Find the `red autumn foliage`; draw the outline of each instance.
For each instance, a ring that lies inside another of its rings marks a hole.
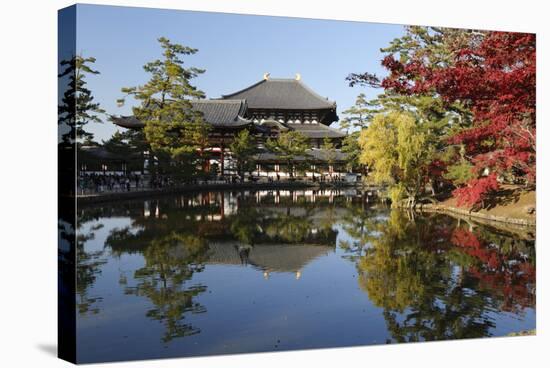
[[[487,197],[498,189],[498,183],[496,173],[493,173],[485,177],[473,179],[468,182],[466,186],[458,188],[453,191],[453,195],[457,198],[457,206],[473,206],[476,204],[482,203]]]
[[[421,57],[413,58],[403,63],[395,59],[392,55],[386,56],[381,64],[390,71],[390,75],[382,81],[381,86],[398,93],[407,94],[437,93],[447,103],[461,102],[471,110],[474,118],[473,126],[458,133],[449,139],[451,144],[463,144],[474,166],[475,174],[480,174],[486,168],[499,175],[512,174],[517,178],[521,178],[526,184],[534,185],[536,177],[536,153],[535,149],[536,135],[536,38],[534,34],[502,32],[488,32],[483,39],[455,52],[453,63],[446,66],[425,63]],[[454,192],[463,204],[479,203],[490,190],[494,190],[495,182],[494,178],[477,177],[464,187],[458,189]]]

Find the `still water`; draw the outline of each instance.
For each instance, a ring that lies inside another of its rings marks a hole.
[[[143,200],[93,205],[78,208],[77,353],[79,363],[90,362],[302,349],[498,336],[535,328],[535,250],[533,233],[522,230],[508,232],[440,215],[416,216],[389,208],[356,191],[261,191],[257,192],[206,192]]]

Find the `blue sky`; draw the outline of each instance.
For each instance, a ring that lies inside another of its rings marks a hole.
[[[147,62],[159,58],[161,51],[157,39],[163,35],[174,42],[199,49],[198,53],[186,58],[186,66],[194,66],[207,70],[204,74],[193,80],[194,84],[205,93],[208,98],[214,98],[237,91],[260,80],[265,72],[270,72],[272,77],[293,78],[299,72],[303,81],[321,95],[337,102],[339,114],[353,104],[357,95],[362,92],[373,98],[381,91],[358,87],[350,88],[344,78],[351,72],[373,72],[384,76],[384,71],[380,65],[381,57],[380,48],[388,45],[391,40],[403,34],[403,26],[385,24],[275,17],[123,7],[87,5],[77,5],[77,52],[97,59],[95,67],[102,74],[87,77],[88,84],[96,99],[109,114],[131,114],[131,107],[134,101],[130,100],[122,107],[117,107],[116,100],[123,96],[119,89],[146,83],[148,76],[141,67]],[[108,139],[117,128],[111,123],[107,121],[103,124],[89,123],[87,130],[93,132],[97,140]]]

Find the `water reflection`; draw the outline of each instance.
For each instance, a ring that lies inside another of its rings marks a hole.
[[[119,342],[117,353],[107,349],[108,337],[122,333],[111,326],[98,330],[101,314],[111,315],[118,306],[130,306],[138,311],[130,319],[147,337],[135,334],[136,344],[145,344],[140,358],[273,350],[265,329],[276,335],[289,335],[287,349],[492,336],[519,329],[534,328],[535,287],[534,240],[530,234],[506,232],[461,221],[445,216],[415,217],[399,211],[392,211],[356,192],[321,191],[264,191],[200,193],[142,201],[120,202],[82,208],[79,214],[77,305],[82,327],[83,341],[96,346],[99,355],[84,355],[83,361],[126,359],[130,355],[128,343]],[[294,317],[295,323],[274,325],[267,322],[283,312]],[[337,339],[314,332],[327,323],[327,319],[337,320],[332,329]],[[246,300],[264,295],[265,307],[251,309]],[[261,332],[253,333],[244,321],[255,319]],[[145,321],[158,323],[163,328],[156,333]],[[236,305],[232,316],[221,305]],[[94,333],[87,334],[86,326],[95,326]],[[361,337],[370,324],[371,330],[368,337]],[[234,315],[242,310],[247,312],[246,317]],[[328,286],[342,279],[333,289]],[[278,310],[268,307],[279,303]],[[107,338],[100,339],[102,330]]]
[[[420,218],[411,221],[402,212],[392,211],[387,221],[372,224],[374,234],[370,240],[370,246],[357,261],[361,287],[366,291],[373,302],[384,309],[384,316],[393,339],[398,342],[482,337],[489,335],[490,327],[495,327],[495,323],[490,313],[498,310],[518,312],[535,304],[534,284],[535,278],[533,258],[528,253],[533,251],[533,241],[510,238],[478,228],[458,225],[450,217],[436,216],[428,219]]]
[[[134,278],[137,282],[137,286],[125,286],[125,294],[147,297],[152,303],[154,307],[146,311],[146,317],[162,322],[165,327],[165,332],[162,338],[163,342],[167,342],[174,338],[200,333],[200,329],[184,321],[184,313],[205,313],[206,308],[194,300],[197,295],[206,291],[206,286],[201,285],[186,287],[185,283],[190,280],[195,272],[201,272],[204,268],[204,263],[207,258],[207,245],[205,240],[191,234],[172,232],[165,236],[152,240],[148,247],[142,251],[145,262],[145,266],[135,271]]]
[[[80,314],[86,314],[91,313],[96,315],[99,311],[98,303],[102,301],[103,297],[95,295],[90,295],[89,289],[93,285],[101,271],[101,266],[108,262],[103,258],[104,250],[94,251],[86,250],[83,245],[95,238],[95,232],[103,227],[102,223],[94,226],[87,232],[79,232],[76,241],[77,257],[76,280],[77,307]]]

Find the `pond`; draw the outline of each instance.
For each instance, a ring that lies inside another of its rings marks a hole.
[[[441,215],[418,215],[390,209],[366,193],[334,190],[306,191],[205,192],[83,206],[78,209],[77,274],[77,356],[80,363],[93,362],[349,346],[499,336],[535,328],[535,236],[527,231],[510,232]]]

